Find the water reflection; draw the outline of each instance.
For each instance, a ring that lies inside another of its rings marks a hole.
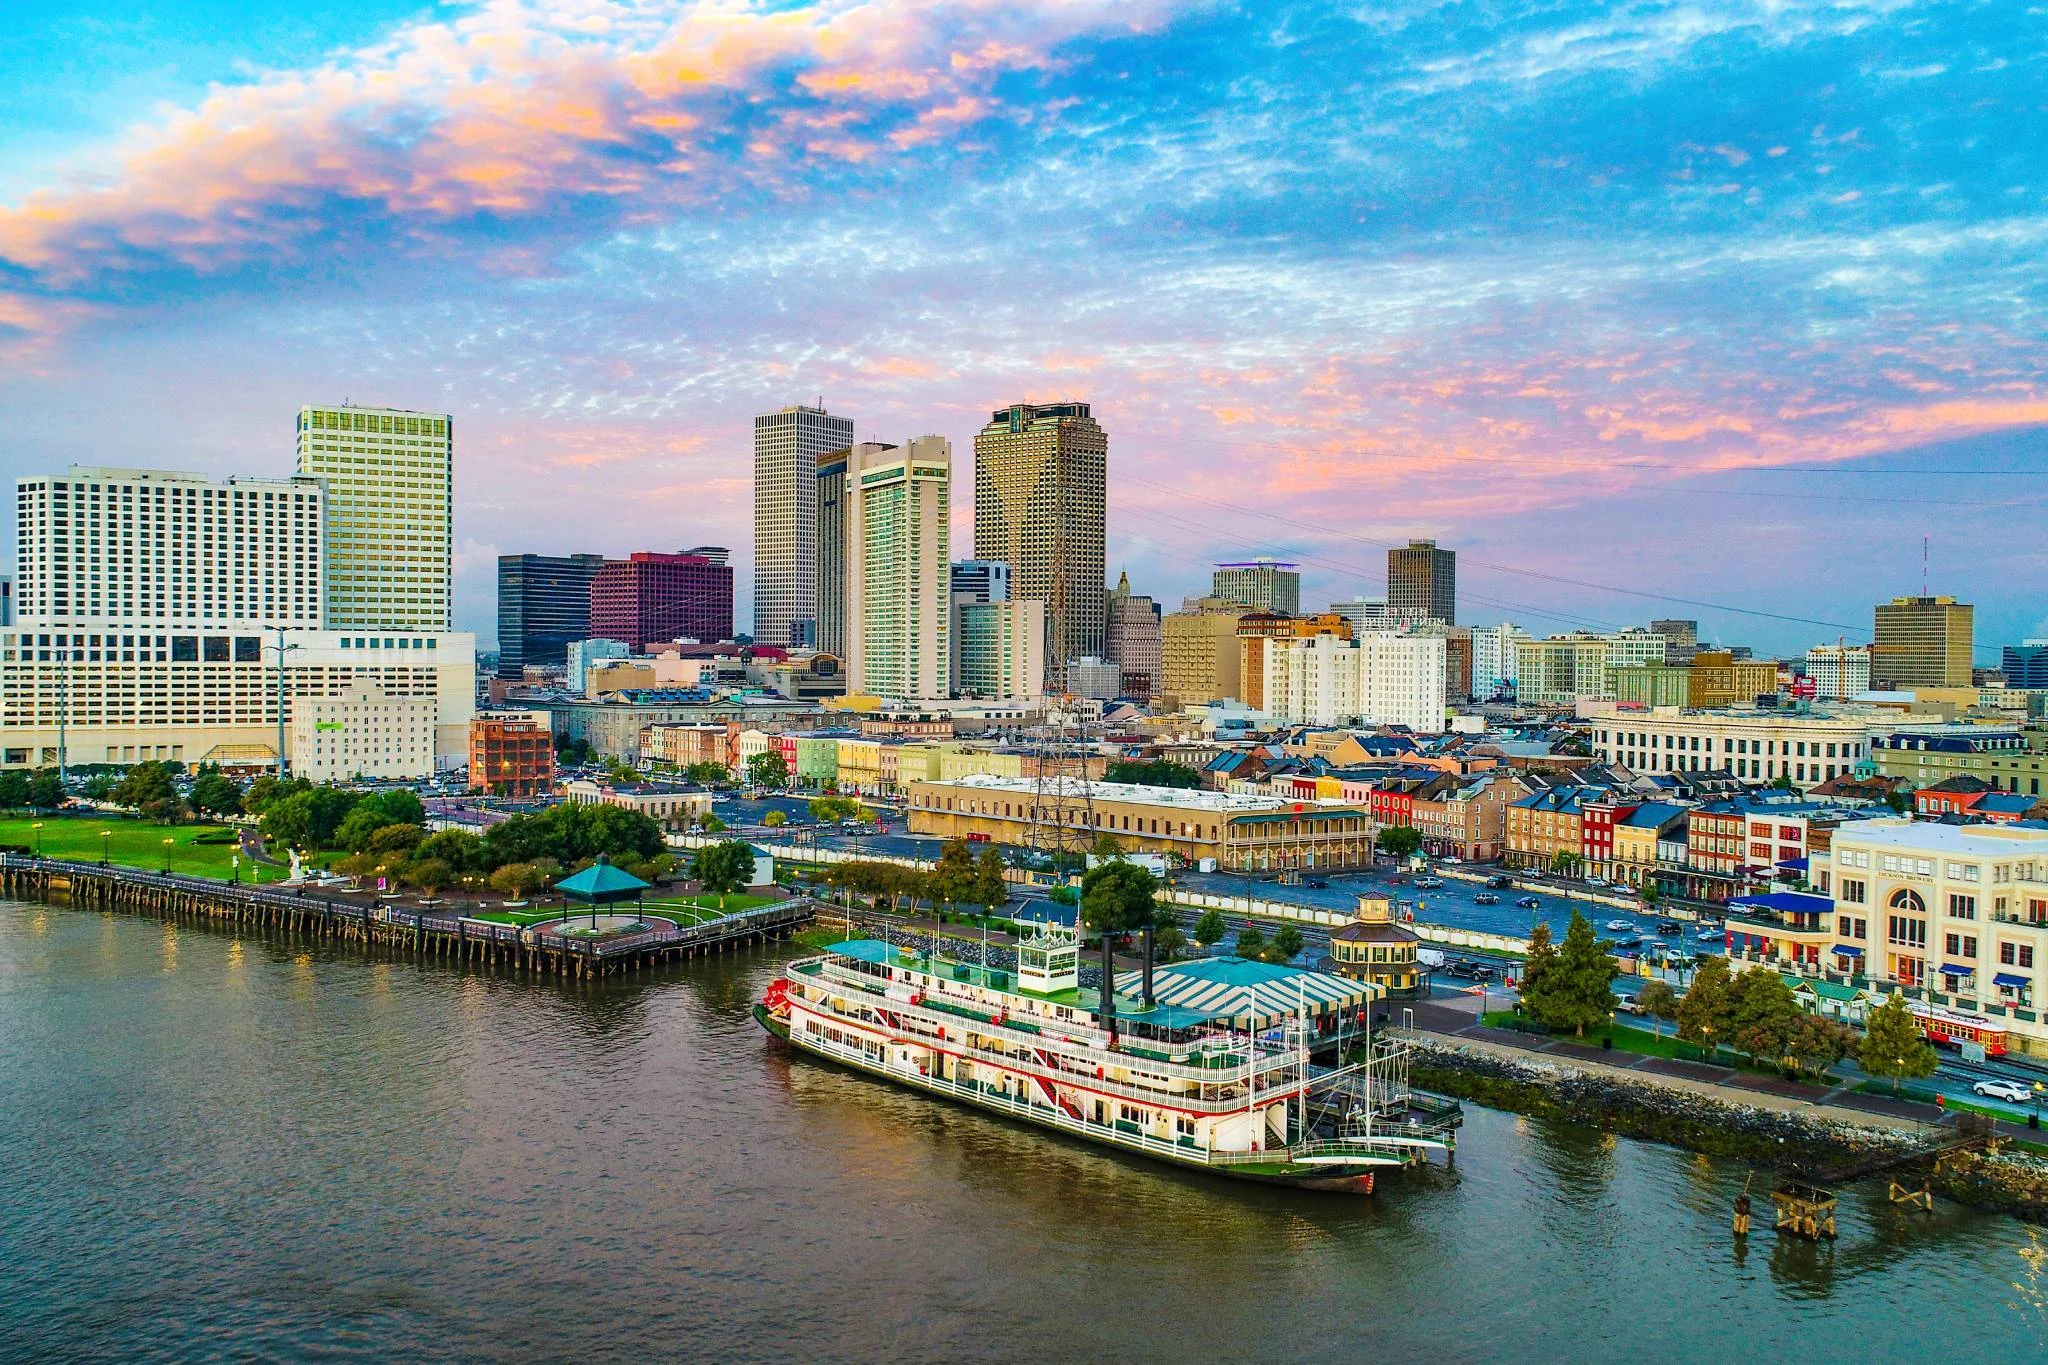
[[[791,1054],[762,1035],[748,1009],[781,958],[767,951],[618,980],[561,984],[370,957],[355,950],[54,911],[40,932],[28,907],[0,907],[0,1226],[9,1230],[10,1295],[0,1297],[0,1358],[208,1354],[226,1337],[256,1355],[886,1359],[1430,1358],[1600,1361],[1727,1354],[1733,1323],[1748,1355],[1855,1351],[1882,1359],[1958,1339],[1995,1356],[2040,1357],[2041,1307],[2018,1225],[1942,1205],[1935,1219],[1899,1219],[1875,1189],[1844,1196],[1843,1239],[1833,1248],[1781,1244],[1765,1223],[1745,1250],[1731,1242],[1727,1214],[1746,1171],[1602,1134],[1472,1110],[1455,1179],[1389,1180],[1375,1199],[1325,1197],[1233,1184],[1095,1149]]]

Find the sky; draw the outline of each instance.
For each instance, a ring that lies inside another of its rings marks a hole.
[[[1301,562],[1305,605],[1383,590],[1385,546],[1423,535],[1459,550],[1460,620],[1550,631],[1695,616],[1705,637],[1779,653],[1869,634],[1873,602],[1928,587],[1975,603],[1980,664],[2019,637],[2048,636],[2048,276],[2048,10],[2036,4],[1864,2],[1230,4],[1153,0],[477,3],[13,0],[0,71],[0,472],[13,478],[88,462],[267,476],[289,469],[297,407],[345,400],[455,414],[458,626],[493,638],[495,556],[731,545],[749,619],[752,416],[820,398],[868,440],[941,433],[956,447],[956,558],[971,553],[970,443],[991,409],[1019,401],[1088,401],[1110,436],[1109,565],[1173,608],[1219,561],[1267,553]]]

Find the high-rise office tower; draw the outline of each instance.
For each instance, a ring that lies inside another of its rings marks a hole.
[[[1120,573],[1118,582],[1109,593],[1106,606],[1105,637],[1106,656],[1120,668],[1119,694],[1150,699],[1162,684],[1162,631],[1160,607],[1149,595],[1132,593],[1127,573]]]
[[[992,603],[1010,600],[1009,583],[1009,566],[1001,561],[981,559],[957,561],[951,568],[951,592],[956,603],[964,600],[979,603]]]
[[[326,481],[326,624],[335,629],[359,628],[446,631],[452,628],[452,417],[442,414],[375,408],[301,408],[297,426],[297,474]]]
[[[1265,557],[1254,560],[1222,563],[1214,567],[1210,596],[1258,610],[1292,616],[1300,612],[1300,575],[1296,565]]]
[[[949,695],[951,658],[950,529],[950,444],[941,436],[917,436],[902,448],[874,443],[856,444],[850,448],[847,475],[847,674],[849,691],[899,698],[942,698]]]
[[[1934,687],[1969,687],[1972,682],[1974,608],[1949,596],[1899,597],[1874,607],[1874,634],[1871,652],[1871,672],[1874,685],[1893,688]]]
[[[1690,619],[1664,618],[1651,620],[1649,627],[1651,632],[1663,635],[1671,642],[1666,658],[1673,663],[1688,663],[1699,648],[1698,621]]]
[[[733,632],[733,577],[731,567],[701,554],[633,553],[628,559],[605,561],[593,577],[590,590],[589,637],[623,641],[637,651],[682,638],[706,643],[730,639]]]
[[[842,449],[819,456],[816,465],[815,492],[814,572],[815,626],[807,643],[820,652],[843,658],[845,648],[846,594],[846,517],[845,496],[848,453]]]
[[[975,556],[1010,564],[1012,598],[1044,601],[1047,612],[1047,668],[1049,681],[1059,681],[1066,659],[1101,655],[1104,649],[1105,569],[1106,435],[1085,403],[1019,404],[994,412],[975,442]]]
[[[799,405],[756,417],[754,439],[754,637],[757,643],[778,646],[809,645],[817,641],[818,595],[817,575],[818,459],[831,452],[843,451],[853,443],[854,423],[818,408]]]
[[[590,585],[605,558],[598,554],[561,555],[515,554],[499,556],[497,606],[499,658],[497,677],[518,680],[527,666],[564,666],[568,643],[590,637]]]
[[[1455,552],[1439,548],[1433,540],[1413,540],[1404,548],[1388,550],[1388,605],[1393,614],[1414,619],[1432,619],[1448,625],[1455,622]]]
[[[2003,646],[2001,668],[2008,687],[2027,689],[2048,689],[2048,640],[2028,639],[2017,645]]]

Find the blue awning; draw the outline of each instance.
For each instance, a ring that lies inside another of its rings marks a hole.
[[[1848,945],[1836,945],[1832,951],[1839,956],[1860,957],[1864,956],[1864,950],[1859,947]]]
[[[2014,974],[2001,972],[1994,975],[1994,984],[2003,987],[2019,989],[2028,987],[2032,984],[2029,978]]]
[[[1965,976],[1974,974],[1975,968],[1951,964],[1944,964],[1938,969],[1943,976]]]

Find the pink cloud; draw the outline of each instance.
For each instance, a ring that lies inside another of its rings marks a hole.
[[[132,130],[101,157],[96,175],[43,189],[0,211],[0,259],[30,273],[40,293],[90,293],[120,276],[171,265],[202,275],[226,272],[254,259],[289,258],[320,231],[323,206],[342,200],[350,217],[383,221],[401,240],[426,241],[468,215],[536,215],[589,198],[670,209],[703,204],[744,185],[797,194],[807,165],[881,158],[1000,112],[988,89],[999,74],[1050,62],[1053,48],[1080,35],[1143,28],[1170,15],[1176,1],[931,5],[918,0],[831,0],[773,14],[707,0],[657,15],[622,4],[588,4],[566,14],[527,0],[501,0],[448,20],[415,24],[310,70],[271,72],[247,84],[218,86],[198,104]]]

